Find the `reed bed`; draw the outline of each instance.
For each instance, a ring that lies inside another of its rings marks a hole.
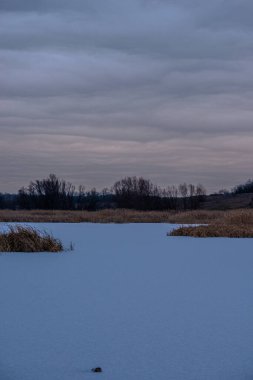
[[[29,226],[9,226],[7,232],[0,232],[0,252],[58,252],[63,251],[63,246],[60,240],[56,239],[51,235],[46,232],[41,232],[36,229]]]
[[[0,222],[20,222],[47,223],[51,222],[55,223],[59,222],[64,223],[80,223],[84,222],[95,223],[169,223],[182,225],[183,224],[199,224],[208,226],[185,227],[183,226],[173,231],[170,235],[177,236],[189,236],[206,237],[211,236],[216,237],[220,236],[233,237],[253,237],[253,209],[244,209],[223,211],[211,210],[205,210],[183,211],[178,212],[172,211],[142,211],[122,209],[108,209],[97,211],[74,211],[58,210],[54,211],[50,210],[0,210]]]
[[[0,222],[21,222],[46,223],[50,222],[73,223],[89,222],[94,223],[164,223],[187,224],[208,224],[212,223],[225,224],[253,224],[253,209],[246,209],[227,211],[201,210],[174,212],[176,211],[142,211],[122,209],[105,209],[107,210],[91,211],[41,210],[0,210]]]
[[[21,222],[25,223],[29,222],[38,223],[80,223],[84,222],[95,223],[169,223],[182,225],[183,224],[205,224],[209,226],[186,227],[182,226],[170,234],[176,236],[216,236],[239,237],[253,237],[253,209],[243,209],[223,211],[219,210],[204,210],[182,211],[178,212],[174,211],[142,211],[123,209],[107,209],[96,211],[78,211],[56,210],[0,210],[0,222]]]
[[[203,223],[208,225],[192,226],[187,226],[189,227],[182,226],[173,230],[173,231],[168,234],[171,236],[179,236],[202,237],[220,237],[243,238],[253,238],[253,210],[249,209],[249,210],[242,209],[244,210],[237,210],[222,212],[216,215],[216,217],[212,219],[203,221]],[[199,219],[194,222],[196,223],[200,223]]]
[[[253,238],[253,226],[246,226],[240,225],[238,226],[234,225],[210,224],[212,225],[200,226],[192,226],[186,227],[182,226],[168,233],[169,236],[183,236],[203,238],[210,237],[217,237],[240,238]]]

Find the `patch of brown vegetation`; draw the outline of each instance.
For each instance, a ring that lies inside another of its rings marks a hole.
[[[244,238],[253,238],[253,210],[234,210],[220,213],[219,217],[209,220],[208,225],[192,226],[187,227],[183,226],[176,229],[169,233],[170,236],[179,236],[202,237],[221,237]]]
[[[216,220],[223,217],[224,213],[223,211],[204,211],[206,210],[181,212],[167,211],[141,211],[121,209],[112,210],[111,208],[107,210],[103,210],[91,212],[92,211],[71,211],[59,210],[55,211],[37,210],[19,210],[15,211],[11,210],[0,210],[0,222],[31,222],[38,223],[55,222],[78,223],[82,222],[101,223],[179,223],[207,223],[211,220]]]
[[[252,226],[253,228],[253,209],[250,209],[246,210],[235,210],[228,212],[224,214],[224,222],[225,224],[241,226]]]
[[[253,237],[253,209],[247,209],[223,211],[205,210],[183,211],[179,212],[171,211],[142,211],[122,209],[108,209],[93,212],[89,211],[71,211],[59,210],[55,211],[47,210],[0,210],[0,222],[22,222],[45,223],[53,222],[70,223],[90,222],[91,223],[162,223],[185,224],[206,224],[209,226],[181,227],[170,234],[176,236],[199,236],[205,237],[209,236],[244,237]]]
[[[210,237],[218,237],[241,238],[253,238],[253,226],[245,226],[225,225],[219,224],[215,225],[211,225],[213,224],[205,226],[198,226],[180,227],[176,229],[169,233],[169,236],[183,236],[203,238]]]
[[[247,209],[228,211],[199,210],[189,211],[182,211],[178,212],[172,211],[142,211],[123,209],[105,209],[107,210],[91,211],[41,210],[0,210],[0,222],[22,222],[45,223],[53,222],[70,223],[90,222],[93,223],[163,223],[186,224],[208,224],[212,223],[225,224],[246,224],[253,223],[253,209]]]
[[[63,250],[63,246],[60,241],[49,234],[45,232],[41,232],[31,227],[17,226],[9,226],[8,231],[0,233],[0,252],[59,252]]]

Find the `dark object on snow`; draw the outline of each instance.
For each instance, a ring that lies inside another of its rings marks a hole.
[[[102,372],[102,368],[100,367],[95,367],[97,368],[92,368],[91,371],[97,373],[101,373]]]

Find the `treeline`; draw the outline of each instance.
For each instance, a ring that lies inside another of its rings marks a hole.
[[[250,179],[243,184],[241,184],[233,188],[232,192],[235,194],[249,193],[253,193],[253,180]]]
[[[73,184],[60,179],[54,174],[50,174],[48,178],[31,182],[27,188],[24,187],[19,190],[17,199],[18,207],[22,209],[40,209],[83,210],[96,210],[98,207],[98,202],[107,197],[107,193],[98,193],[95,188],[94,188],[86,192],[84,186],[79,186],[78,190]]]
[[[55,210],[59,209],[66,210],[88,210],[92,211],[101,209],[112,208],[124,208],[142,210],[187,210],[198,209],[207,198],[204,186],[200,184],[196,185],[183,183],[178,186],[174,185],[162,188],[154,184],[149,180],[142,177],[126,177],[118,181],[109,189],[106,188],[99,192],[94,188],[87,191],[83,185],[76,188],[73,184],[59,178],[54,174],[50,174],[47,178],[39,180],[31,181],[29,185],[20,189],[17,194],[0,194],[0,209],[42,209]],[[226,197],[232,197],[235,195],[245,193],[253,193],[253,180],[249,180],[235,187],[230,191],[224,189],[214,194]],[[253,198],[251,204],[253,207]]]
[[[13,194],[4,194],[0,193],[0,209],[16,209],[17,207],[17,195]]]
[[[205,199],[206,193],[204,186],[200,184],[196,185],[183,183],[178,186],[170,186],[163,188],[155,185],[149,180],[142,177],[127,177],[118,181],[109,189],[105,189],[99,192],[94,188],[88,191],[82,186],[76,188],[73,184],[59,178],[54,174],[50,174],[46,179],[32,181],[27,187],[23,187],[19,190],[17,195],[0,194],[0,208],[20,209],[79,210],[95,210],[109,208],[125,208],[141,210],[164,210],[169,209],[174,210],[197,209]]]
[[[197,209],[202,201],[205,199],[206,191],[203,185],[198,185],[188,184],[184,183],[178,186],[169,186],[166,188],[161,188],[155,185],[149,180],[143,178],[131,177],[127,177],[115,183],[112,188],[116,203],[118,208],[124,208],[144,210],[185,209]]]

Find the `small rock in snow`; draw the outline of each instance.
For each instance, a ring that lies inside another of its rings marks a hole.
[[[98,373],[102,372],[102,368],[100,367],[94,367],[96,368],[92,368],[91,371],[97,373]]]

